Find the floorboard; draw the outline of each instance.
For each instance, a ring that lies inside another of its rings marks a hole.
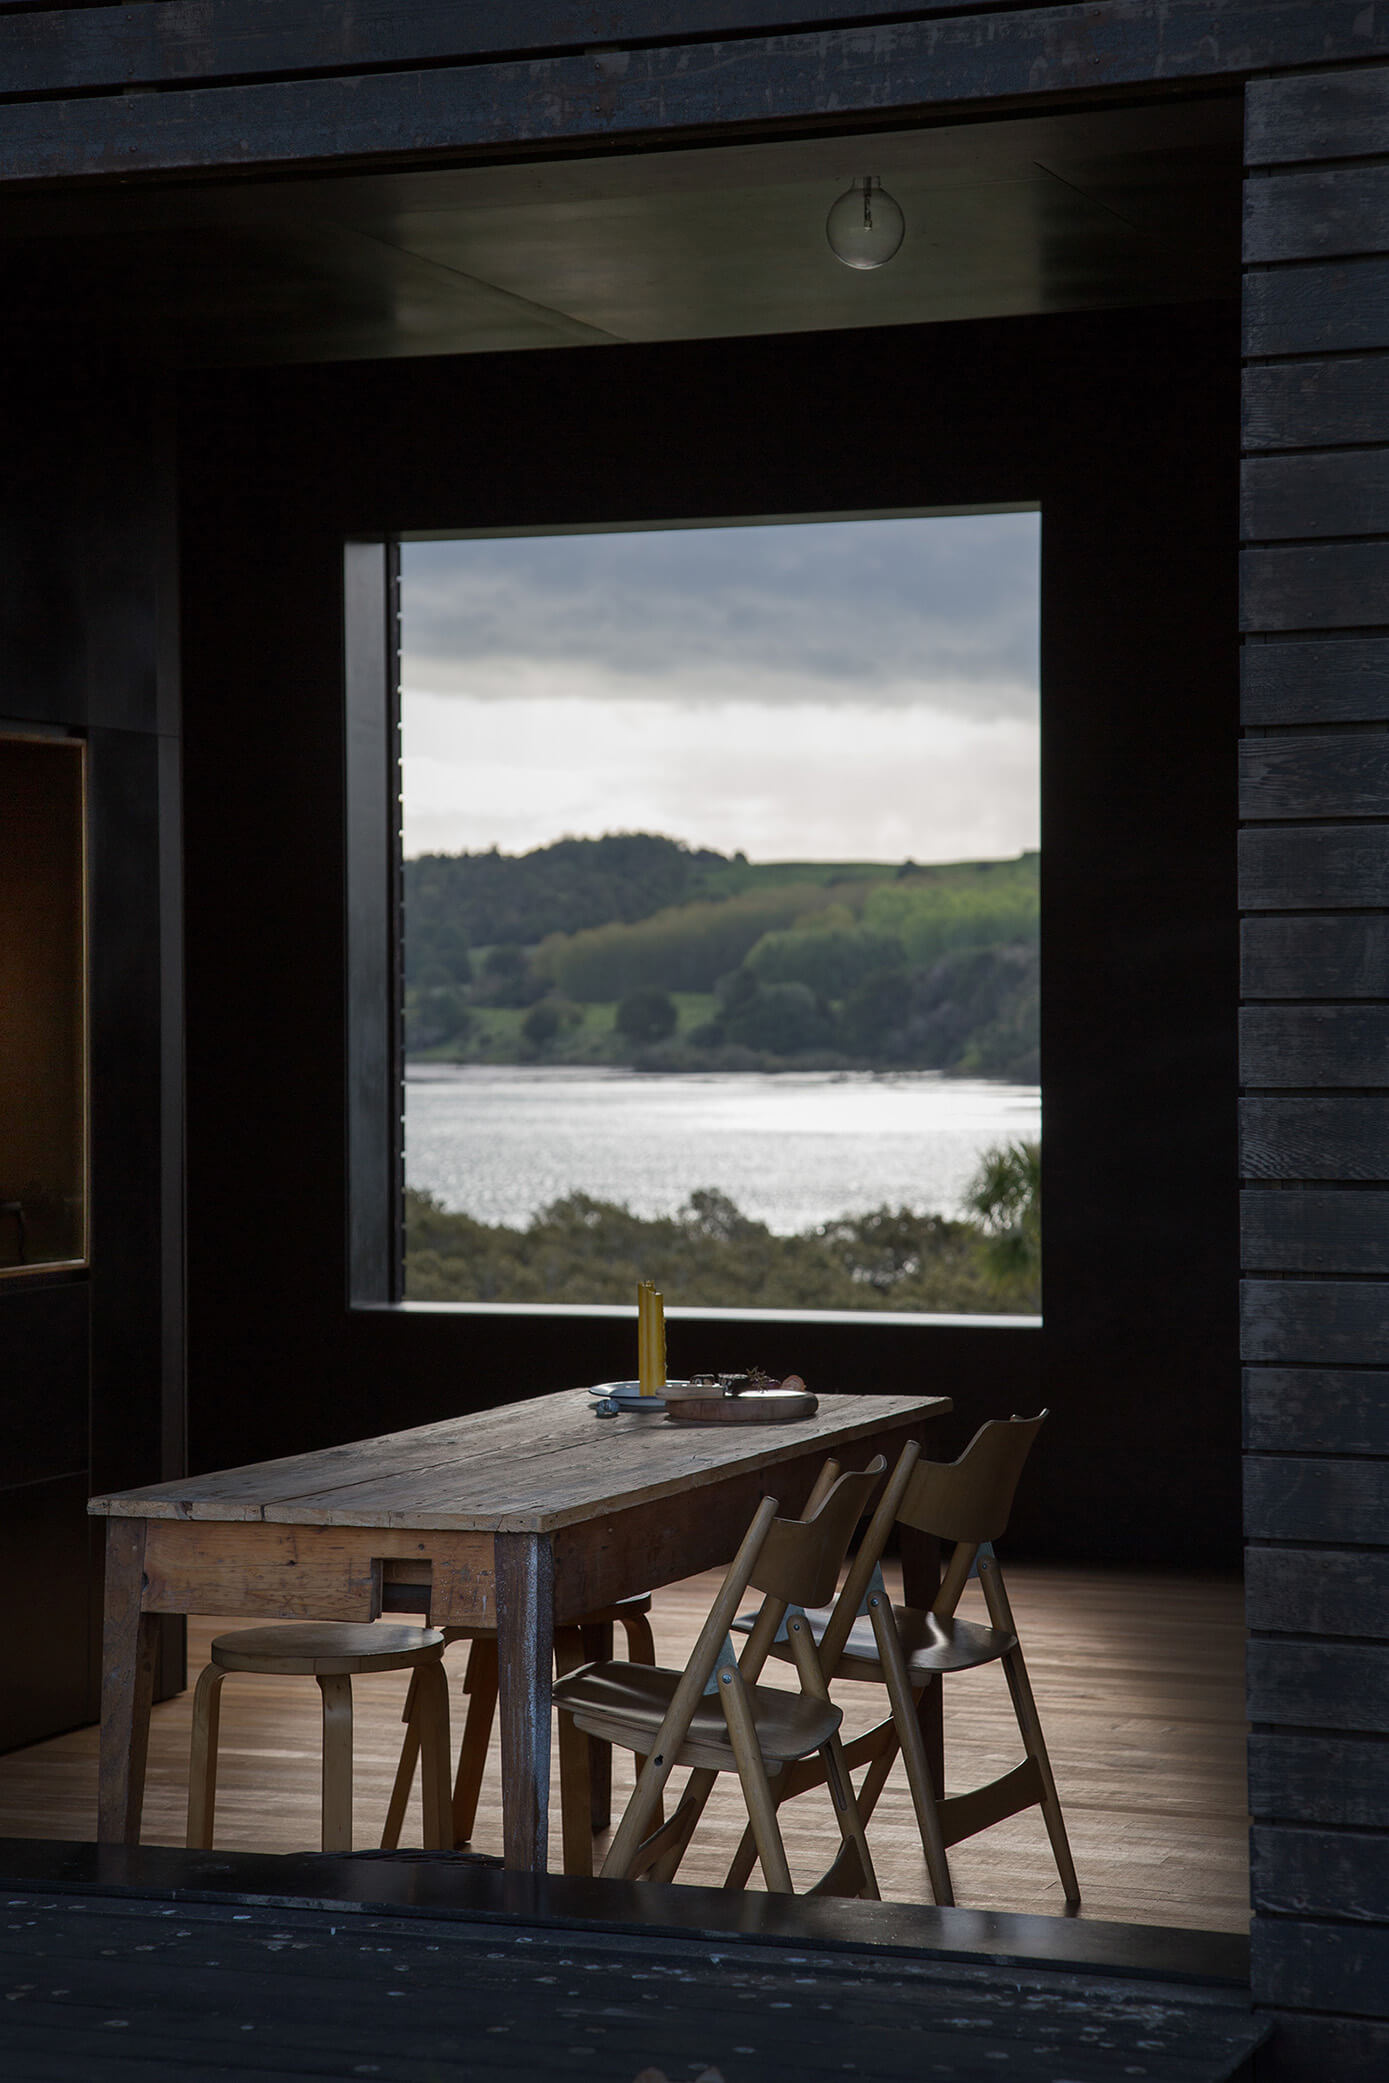
[[[1087,1918],[1215,1931],[1245,1931],[1248,1924],[1242,1590],[1235,1579],[1013,1565],[1007,1579],[1066,1813]],[[224,1688],[216,1843],[229,1849],[289,1851],[317,1846],[319,1794],[319,1698],[313,1681],[232,1676]],[[0,1758],[0,1835],[90,1840],[95,1834],[96,1730],[83,1730]],[[1062,1913],[1061,1895],[1040,1818],[1034,1810],[952,1850],[951,1861],[960,1905],[1037,1914]],[[994,1668],[955,1679],[946,1692],[948,1784],[956,1792],[1003,1770],[1019,1756],[1002,1674]],[[356,1681],[356,1842],[377,1843],[399,1745],[404,1679],[393,1675]],[[144,1840],[155,1845],[183,1843],[190,1694],[154,1710]],[[871,1839],[883,1897],[907,1902],[931,1899],[900,1764],[875,1816]],[[740,1797],[732,1781],[721,1787],[680,1871],[681,1882],[718,1884],[743,1824]],[[661,1661],[682,1663],[719,1579],[704,1575],[658,1593],[652,1617]],[[786,1837],[798,1887],[826,1868],[838,1839],[826,1797],[811,1793],[786,1812]],[[501,1825],[495,1752],[473,1841],[476,1850],[500,1851]],[[850,1730],[876,1718],[881,1696],[873,1687],[837,1687]],[[201,1668],[212,1633],[236,1622],[190,1621],[189,1670]],[[618,1761],[615,1789],[620,1804],[631,1781],[628,1763]],[[420,1841],[417,1794],[405,1842]],[[457,1683],[452,1698],[457,1728],[464,1703]],[[463,1650],[449,1655],[461,1681]]]

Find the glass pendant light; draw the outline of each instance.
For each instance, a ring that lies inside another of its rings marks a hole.
[[[826,236],[832,252],[842,264],[860,271],[878,268],[892,259],[902,244],[906,224],[900,206],[884,189],[878,176],[861,176],[832,206],[826,219]]]

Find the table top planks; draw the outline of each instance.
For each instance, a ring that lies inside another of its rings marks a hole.
[[[945,1396],[829,1395],[810,1419],[753,1428],[685,1428],[655,1416],[628,1414],[597,1421],[584,1390],[570,1390],[315,1452],[91,1498],[87,1509],[94,1515],[151,1519],[405,1528],[496,1533],[543,1533],[719,1482],[736,1473],[767,1470],[816,1450],[843,1449],[888,1427],[930,1421],[952,1409]]]

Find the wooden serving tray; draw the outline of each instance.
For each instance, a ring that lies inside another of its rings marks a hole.
[[[704,1397],[682,1397],[667,1404],[666,1414],[668,1422],[689,1424],[771,1424],[788,1422],[813,1416],[819,1407],[816,1397],[810,1392],[775,1388],[766,1390],[751,1390],[735,1396],[714,1394]]]

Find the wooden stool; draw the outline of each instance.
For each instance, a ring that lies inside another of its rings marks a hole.
[[[452,1797],[452,1845],[467,1845],[474,1827],[498,1696],[498,1652],[496,1630],[462,1625],[443,1628],[444,1645],[467,1639],[472,1645],[462,1687],[469,1700]],[[555,1628],[554,1645],[557,1670],[562,1677],[587,1663],[611,1658],[614,1624],[621,1626],[626,1637],[628,1661],[653,1666],[656,1660],[649,1618],[651,1594],[633,1594],[585,1614],[580,1621]],[[562,1719],[559,1748],[560,1778],[588,1777],[588,1829],[579,1824],[580,1801],[574,1789],[563,1805],[565,1873],[592,1873],[590,1830],[601,1830],[609,1822],[611,1747],[595,1746]],[[397,1847],[421,1746],[419,1727],[415,1718],[415,1684],[413,1680],[402,1715],[407,1729],[381,1840],[383,1850]]]
[[[442,1658],[445,1636],[436,1629],[393,1623],[312,1622],[242,1630],[217,1637],[195,1690],[191,1741],[187,1848],[211,1848],[213,1838],[221,1684],[230,1670],[272,1675],[313,1675],[319,1684],[323,1708],[322,1787],[322,1850],[344,1853],[352,1848],[353,1741],[351,1678],[362,1673],[409,1669],[424,1770],[424,1837],[426,1849],[451,1847],[448,1697]]]

